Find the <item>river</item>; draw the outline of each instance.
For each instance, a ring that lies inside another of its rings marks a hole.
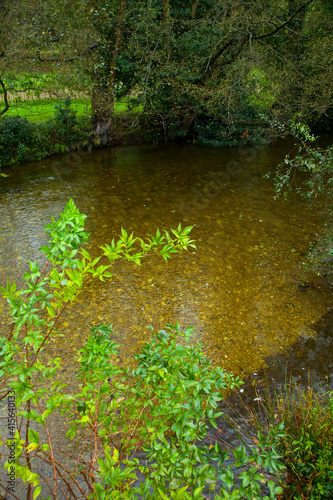
[[[322,216],[317,210],[310,211],[297,196],[291,196],[290,201],[274,200],[273,180],[264,178],[264,174],[274,169],[292,147],[293,142],[280,140],[268,147],[247,147],[230,149],[213,149],[192,145],[128,146],[60,157],[6,169],[7,178],[0,178],[0,284],[18,279],[27,268],[29,260],[43,261],[38,249],[46,242],[47,236],[44,226],[61,212],[69,198],[73,198],[81,211],[87,215],[86,226],[91,235],[89,248],[94,255],[98,255],[98,247],[119,234],[121,226],[141,237],[150,232],[176,227],[180,221],[183,226],[193,225],[192,237],[196,240],[197,249],[177,255],[167,263],[157,257],[147,259],[142,267],[126,263],[115,266],[115,276],[106,283],[98,282],[89,287],[63,319],[64,338],[53,343],[52,350],[70,366],[74,355],[89,334],[88,325],[102,322],[113,323],[115,340],[120,344],[119,364],[131,364],[132,356],[149,337],[148,324],[159,330],[166,324],[178,321],[182,327],[193,325],[195,329],[194,340],[202,342],[205,351],[215,362],[238,375],[245,376],[275,364],[272,360],[294,353],[298,360],[298,369],[306,368],[308,360],[296,353],[300,341],[307,342],[317,335],[316,323],[329,312],[332,306],[332,288],[315,274],[303,271],[300,264],[311,241],[320,228]],[[8,327],[7,307],[2,300],[0,307],[0,330],[5,333]],[[298,285],[308,279],[312,284],[307,290]]]

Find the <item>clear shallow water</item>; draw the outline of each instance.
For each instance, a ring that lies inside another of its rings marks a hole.
[[[135,146],[97,151],[83,156],[77,155],[33,163],[7,170],[8,178],[0,178],[0,284],[19,278],[25,272],[29,260],[43,260],[37,249],[45,243],[47,235],[43,227],[62,210],[69,198],[73,198],[82,212],[88,215],[87,228],[91,234],[90,249],[97,256],[99,245],[108,242],[119,233],[121,226],[139,236],[179,225],[194,225],[192,236],[196,240],[197,250],[177,255],[167,263],[156,257],[148,259],[141,268],[132,264],[122,264],[115,267],[116,275],[107,283],[95,283],[81,296],[79,301],[65,316],[63,322],[65,338],[54,343],[52,350],[70,364],[75,353],[89,333],[88,324],[104,322],[113,322],[115,337],[120,345],[120,363],[127,363],[145,340],[149,338],[148,325],[160,330],[165,324],[179,321],[182,326],[194,325],[195,339],[203,342],[205,351],[219,364],[238,374],[249,374],[264,367],[278,354],[289,355],[297,339],[317,335],[314,324],[332,308],[332,289],[318,277],[303,272],[299,264],[320,225],[322,214],[307,209],[304,203],[294,196],[289,203],[274,199],[273,182],[262,177],[284,158],[293,144],[281,140],[268,148],[214,149],[189,145]],[[5,334],[9,322],[6,316],[6,306],[0,302],[0,330]],[[304,292],[297,285],[304,280],[311,280],[314,284]]]

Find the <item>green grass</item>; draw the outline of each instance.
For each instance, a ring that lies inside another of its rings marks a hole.
[[[40,122],[44,122],[54,117],[55,106],[62,101],[48,99],[46,100],[40,100],[26,101],[14,103],[11,103],[10,108],[4,116],[19,116],[27,118],[28,120],[36,123]],[[77,111],[77,116],[89,116],[91,111],[91,106],[89,98],[72,99],[72,106],[75,111]],[[132,113],[136,113],[140,110],[140,106],[134,109],[129,111],[125,101],[115,102],[115,113],[118,114],[127,112]],[[0,110],[3,105],[1,102]]]

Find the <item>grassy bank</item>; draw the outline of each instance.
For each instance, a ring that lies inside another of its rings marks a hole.
[[[47,100],[25,101],[14,104],[0,120],[0,168],[15,165],[34,160],[39,160],[57,154],[75,150],[95,148],[100,146],[100,137],[94,133],[91,117],[91,107],[89,98],[83,98],[72,100],[68,98],[62,101],[56,100]],[[116,102],[114,114],[107,142],[112,145],[121,144],[129,142],[141,142],[141,132],[133,126],[133,122],[140,110],[139,106],[130,110],[126,101]]]
[[[4,116],[20,116],[34,123],[45,122],[53,118],[55,110],[55,106],[60,104],[61,101],[54,99],[40,99],[42,100],[19,101],[11,104],[11,106]],[[77,117],[89,117],[91,112],[91,105],[90,98],[85,98],[72,99],[71,108],[76,112]],[[115,103],[115,108],[114,113],[117,115],[124,113],[129,113],[134,114],[140,111],[140,107],[129,110],[126,101],[120,101]]]
[[[5,116],[9,116],[13,117],[18,116],[25,118],[34,123],[45,122],[53,118],[55,110],[55,106],[59,104],[59,100],[48,99],[43,100],[38,100],[17,102],[12,104],[10,108],[6,113]],[[72,109],[77,112],[77,116],[88,116],[91,110],[89,99],[73,99],[72,104]]]

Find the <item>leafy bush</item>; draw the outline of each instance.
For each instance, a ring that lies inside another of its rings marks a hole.
[[[265,141],[264,136],[266,132],[264,117],[261,125],[258,121],[258,118],[252,112],[252,107],[249,105],[246,109],[247,114],[239,117],[239,123],[228,124],[220,119],[206,115],[200,114],[193,128],[193,134],[195,138],[194,143],[212,147],[232,147],[241,144],[245,144],[251,141],[254,143],[261,143]]]
[[[67,97],[62,103],[55,106],[54,122],[59,142],[64,143],[68,145],[74,143],[77,137],[77,127],[78,123],[76,115],[77,113],[71,106],[72,102],[70,97]]]
[[[89,498],[99,500],[149,498],[153,499],[170,498],[182,500],[205,498],[206,493],[217,499],[259,498],[263,485],[267,484],[271,499],[282,490],[265,472],[269,470],[278,476],[282,466],[274,444],[281,429],[258,435],[256,447],[248,453],[242,446],[234,450],[234,467],[242,470],[237,479],[234,474],[235,469],[225,463],[229,455],[217,445],[208,447],[202,443],[209,425],[216,426],[216,419],[221,415],[217,404],[223,399],[226,390],[239,387],[241,381],[212,364],[203,354],[201,345],[188,345],[192,329],[182,332],[177,324],[155,334],[136,357],[137,367],[133,370],[119,367],[115,359],[118,347],[111,339],[111,325],[104,324],[91,328],[91,334],[78,354],[77,363],[78,392],[66,392],[61,359],[49,357],[47,350],[53,340],[62,338],[59,322],[64,312],[92,279],[104,280],[112,276],[111,269],[115,262],[125,260],[140,265],[144,257],[155,253],[167,260],[175,253],[195,246],[189,235],[192,228],[179,228],[141,240],[122,229],[120,237],[103,246],[101,256],[93,259],[84,246],[89,239],[84,227],[84,217],[71,199],[59,220],[48,225],[49,244],[41,248],[47,260],[42,268],[35,262],[30,262],[30,271],[23,276],[26,285],[18,291],[15,282],[0,289],[11,309],[12,325],[9,335],[0,340],[0,356],[1,400],[8,395],[15,400],[16,410],[11,409],[8,434],[0,436],[4,457],[10,455],[4,467],[27,483],[26,499],[36,498],[48,490],[51,499],[70,498]],[[68,428],[67,437],[78,444],[86,439],[87,449],[77,446],[59,448],[57,436],[60,423]],[[51,476],[44,479],[44,467],[49,467]],[[11,455],[5,445],[15,448],[15,456]],[[144,460],[139,461],[138,452],[144,452]]]
[[[45,122],[35,123],[29,122],[26,118],[18,117],[5,117],[0,120],[0,167],[4,167],[29,161],[42,159],[54,154],[67,152],[71,149],[80,149],[90,143],[91,127],[89,121],[85,118],[77,118],[76,113],[71,107],[70,99],[68,99],[62,104],[56,105],[55,118]]]
[[[271,396],[267,393],[265,398],[261,405],[267,415],[269,424],[274,427],[279,422],[284,422],[284,434],[278,435],[278,449],[282,456],[287,471],[283,496],[283,500],[315,500],[333,497],[333,392],[324,390],[320,387],[314,388],[310,387],[304,390],[292,384],[286,384],[281,395],[276,392]]]
[[[232,131],[231,127],[221,122],[218,118],[213,118],[204,116],[200,117],[194,127],[195,143],[207,146],[216,147],[236,146],[239,143],[240,137],[236,137],[236,134]]]
[[[7,166],[28,161],[32,159],[34,155],[35,142],[34,133],[34,126],[26,119],[18,116],[16,117],[5,117],[0,122],[0,167]]]
[[[326,218],[321,236],[311,244],[308,254],[306,265],[320,274],[330,277],[333,271],[333,233],[332,229],[333,213],[333,146],[322,148],[312,145],[316,139],[311,133],[307,125],[299,121],[297,116],[291,123],[291,132],[298,139],[297,148],[297,154],[293,157],[287,155],[282,163],[278,165],[274,180],[277,196],[283,195],[287,200],[289,192],[294,189],[311,208],[315,200],[320,200]],[[301,175],[301,182],[298,181]]]

